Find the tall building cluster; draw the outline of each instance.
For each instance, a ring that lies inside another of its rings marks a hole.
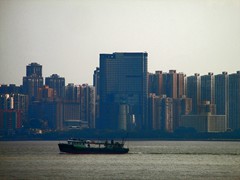
[[[232,74],[225,72],[216,75],[209,73],[205,75],[201,75],[197,73],[191,76],[187,76],[183,73],[173,70],[169,70],[169,72],[157,71],[153,73],[148,72],[148,54],[145,52],[100,54],[99,61],[99,67],[96,68],[93,74],[93,85],[84,84],[80,85],[76,85],[72,83],[65,84],[65,78],[61,77],[57,74],[53,74],[45,78],[45,84],[42,75],[42,66],[37,63],[32,63],[26,66],[26,76],[23,77],[23,82],[21,86],[17,86],[13,84],[7,85],[0,85],[0,132],[7,133],[13,133],[24,128],[35,130],[57,130],[80,129],[86,128],[97,129],[125,130],[129,131],[136,130],[157,130],[165,132],[173,132],[181,128],[193,128],[199,132],[222,132],[240,129],[240,70]]]
[[[32,63],[26,66],[26,76],[23,77],[23,84],[19,87],[13,84],[9,85],[0,85],[0,133],[14,133],[24,128],[30,129],[35,132],[58,130],[62,130],[72,128],[95,128],[95,87],[86,84],[80,85],[75,85],[71,83],[65,85],[65,78],[55,74],[45,78],[45,85],[42,76],[42,66],[37,63]]]

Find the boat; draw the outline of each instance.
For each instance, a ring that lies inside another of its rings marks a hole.
[[[94,141],[78,139],[69,139],[68,138],[67,143],[59,143],[58,146],[61,153],[80,154],[124,154],[128,153],[129,149],[124,147],[124,140],[121,141],[123,142],[117,142],[119,141],[114,142],[114,140],[112,140],[109,142],[106,140],[105,142],[99,141]]]

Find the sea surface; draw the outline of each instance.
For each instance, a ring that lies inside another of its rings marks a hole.
[[[240,142],[208,141],[130,141],[125,144],[130,148],[129,154],[119,155],[75,155],[59,153],[58,146],[59,141],[13,141],[9,142],[0,142],[0,179],[85,179],[150,179],[210,179],[240,179]]]

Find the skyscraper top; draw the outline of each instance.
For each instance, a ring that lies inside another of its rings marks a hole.
[[[176,73],[176,70],[169,70],[170,75],[171,74]]]
[[[41,65],[35,62],[33,62],[28,65],[29,66],[41,66]]]
[[[59,78],[61,77],[57,74],[53,74],[49,77],[54,78]]]
[[[34,76],[42,77],[42,66],[39,64],[35,62],[32,63],[28,65],[27,66],[26,73],[27,77],[35,75]]]
[[[104,57],[106,58],[113,59],[117,57],[120,58],[121,56],[128,57],[135,57],[139,55],[140,56],[144,55],[145,56],[147,57],[148,53],[146,52],[115,52],[112,54],[104,54],[106,53],[100,54],[100,57]]]

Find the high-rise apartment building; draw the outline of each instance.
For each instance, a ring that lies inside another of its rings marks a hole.
[[[98,124],[100,116],[100,104],[99,106],[100,102],[100,69],[98,66],[94,72],[93,79],[93,85],[95,88],[95,124]]]
[[[53,129],[51,130],[59,129],[57,130],[63,129],[63,115],[65,115],[63,112],[63,106],[62,102],[52,101],[47,100],[43,100],[41,101],[36,101],[32,102],[29,106],[29,124],[31,128],[48,129]]]
[[[0,84],[0,94],[22,94],[22,88],[18,86],[17,86],[14,84],[4,85],[6,84]]]
[[[45,85],[41,88],[39,88],[38,93],[38,100],[43,101],[53,101],[55,96],[53,88],[48,87],[50,86]]]
[[[162,120],[164,129],[166,132],[173,132],[173,127],[174,129],[173,124],[173,98],[165,97],[163,97],[162,100],[162,116],[163,122]]]
[[[225,127],[226,121],[225,123],[226,117],[225,115],[215,115],[216,111],[216,107],[215,104],[210,104],[210,101],[203,101],[199,106],[199,111],[197,115],[182,115],[181,118],[181,126],[188,128],[194,128],[196,131],[201,132],[225,132],[226,130],[226,125]]]
[[[166,94],[167,97],[176,98],[177,98],[177,75],[176,70],[169,70],[169,73],[164,73],[163,76],[163,94]]]
[[[158,96],[163,95],[163,75],[162,71],[156,71],[155,74],[151,73],[148,74],[148,91],[149,93],[153,93],[157,95]]]
[[[210,72],[206,75],[201,76],[201,102],[206,101],[210,101],[211,104],[215,104],[215,79],[213,73]]]
[[[178,129],[181,125],[181,116],[183,115],[187,115],[191,113],[192,111],[192,99],[190,98],[185,97],[187,96],[182,96],[182,98],[173,99],[173,130],[174,130]]]
[[[9,135],[12,131],[12,134],[16,129],[20,129],[22,126],[22,119],[21,115],[22,115],[20,110],[12,110],[14,109],[4,110],[0,109],[0,132],[7,132]]]
[[[150,94],[149,97],[148,101],[149,111],[148,113],[149,123],[150,128],[154,130],[161,130],[167,132],[173,132],[173,98],[166,97],[166,95],[162,96],[157,96],[154,94]]]
[[[228,128],[235,130],[240,128],[240,71],[237,71],[237,73],[230,74],[229,77],[229,115]]]
[[[222,72],[222,74],[215,75],[215,95],[216,113],[218,115],[226,115],[226,129],[228,126],[228,120],[229,112],[228,114],[229,106],[229,77],[227,72]]]
[[[95,91],[96,97],[99,96],[100,92],[100,68],[97,67],[95,71],[94,69],[93,80],[93,86],[95,87]]]
[[[95,101],[96,103],[95,96],[95,87],[87,84],[77,85],[72,84],[74,83],[69,83],[65,88],[65,98],[63,102],[63,117],[64,125],[65,127],[76,126],[82,126],[82,123],[88,127],[91,128],[95,128],[96,121],[95,112]]]
[[[37,98],[38,94],[38,89],[42,87],[43,85],[42,68],[42,66],[36,63],[32,63],[28,65],[26,69],[26,75],[27,76],[23,77],[23,92],[28,95],[29,95],[30,100],[36,98]]]
[[[153,94],[150,93],[149,95],[148,102],[148,117],[150,129],[157,130],[164,129],[162,128],[162,124],[161,107],[161,100],[160,96],[156,96],[153,92]]]
[[[68,84],[65,88],[65,93],[64,97],[65,101],[70,102],[80,102],[80,96],[81,86],[79,85],[75,85],[72,83],[68,83]]]
[[[54,96],[58,98],[62,98],[64,97],[65,83],[65,78],[61,77],[60,76],[56,74],[52,74],[50,77],[46,77],[45,80],[45,84],[51,88],[53,88],[54,92]]]
[[[149,93],[153,93],[157,95],[158,96],[166,95],[167,97],[176,98],[181,98],[184,94],[185,96],[185,74],[181,73],[177,73],[176,70],[170,70],[169,73],[164,73],[161,71],[157,71],[153,74],[154,73],[148,73],[148,89]]]
[[[147,72],[148,54],[145,52],[138,52],[136,53],[122,53],[104,54],[100,54],[100,120],[98,124],[100,128],[118,129],[119,121],[126,119],[119,115],[119,111],[121,110],[120,105],[125,105],[129,107],[129,113],[125,116],[131,117],[129,122],[135,123],[137,128],[148,128],[147,113],[147,97],[148,93],[147,82]]]
[[[87,84],[83,84],[81,87],[80,100],[80,119],[83,121],[87,122],[90,128],[95,128],[95,87]]]
[[[177,73],[177,98],[182,98],[185,94],[186,96],[185,87],[185,80],[186,76],[185,74],[180,72],[181,73]]]
[[[192,99],[192,112],[193,114],[197,114],[198,110],[198,106],[200,103],[200,89],[201,81],[200,74],[196,73],[192,76],[187,77],[187,89],[186,87],[187,94],[186,92],[187,96],[187,97]]]
[[[17,120],[18,124],[17,128],[21,128],[23,124],[23,126],[27,125],[27,121],[28,103],[28,96],[21,94],[4,94],[0,95],[0,110],[4,115],[5,116],[1,117],[0,118],[4,118],[4,123],[15,123],[13,121]],[[15,126],[17,124],[13,125]],[[11,119],[12,118],[14,119]],[[15,119],[16,118],[18,119]]]

